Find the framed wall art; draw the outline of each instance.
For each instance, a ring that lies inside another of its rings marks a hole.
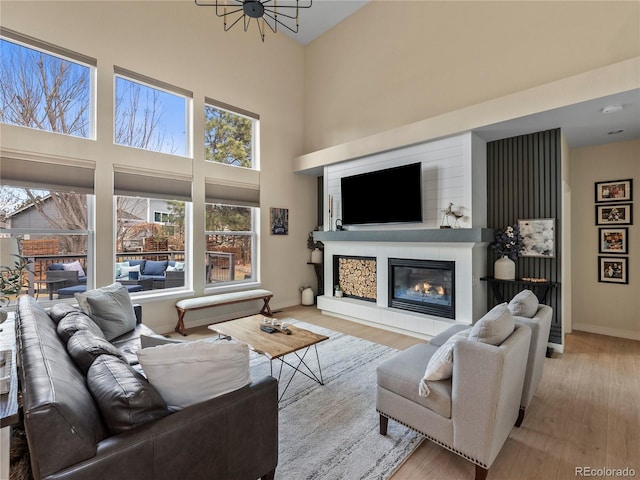
[[[605,254],[628,254],[628,228],[624,227],[618,227],[616,228],[599,228],[599,252]]]
[[[286,208],[276,208],[272,207],[270,210],[270,215],[271,235],[288,235],[289,224],[288,209]]]
[[[627,204],[605,205],[596,205],[596,225],[632,225],[632,203]]]
[[[519,255],[523,257],[555,257],[555,219],[551,218],[549,219],[518,219],[518,225],[522,241],[523,248]]]
[[[632,179],[626,179],[624,180],[619,180],[600,182],[595,182],[595,202],[601,202],[630,201],[632,200]]]
[[[628,259],[624,257],[612,257],[598,256],[598,281],[604,283],[611,283],[628,284]]]

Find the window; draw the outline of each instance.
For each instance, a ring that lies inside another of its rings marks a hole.
[[[5,186],[0,187],[0,248],[3,265],[13,265],[15,259],[11,254],[22,255],[31,261],[28,285],[25,292],[41,301],[55,300],[65,298],[73,298],[74,290],[69,288],[90,288],[93,284],[93,260],[92,243],[93,227],[90,222],[93,205],[93,195],[81,194],[61,191],[39,190],[28,187]]]
[[[116,68],[115,85],[115,111],[114,142],[118,144],[158,152],[183,156],[190,156],[188,121],[191,94],[178,88]],[[135,79],[145,80],[149,83],[141,83]],[[126,78],[125,73],[135,78]]]
[[[0,41],[0,121],[7,124],[16,125],[83,138],[94,138],[92,94],[95,74],[95,60],[55,47],[6,29],[2,29]]]
[[[162,223],[165,224],[170,222],[171,216],[168,212],[163,212],[155,211],[154,214],[154,222],[158,223]]]
[[[156,198],[144,198],[120,195],[115,197],[116,207],[116,256],[115,274],[116,280],[133,281],[144,290],[154,290],[184,287],[187,268],[185,260],[185,221],[188,217],[187,212],[189,202]],[[134,278],[129,276],[130,270],[137,274],[138,278]],[[156,221],[161,218],[161,222]]]
[[[211,285],[256,281],[256,230],[254,218],[257,214],[258,208],[225,205],[221,204],[207,204],[205,209],[206,215],[206,284]]]
[[[249,112],[237,113],[231,110],[227,106],[206,98],[205,111],[205,159],[208,161],[249,168],[257,168],[255,158],[255,132],[258,116]]]

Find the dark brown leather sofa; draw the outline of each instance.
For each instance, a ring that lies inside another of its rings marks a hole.
[[[273,479],[278,459],[278,424],[277,381],[271,377],[262,378],[239,390],[189,407],[117,434],[110,433],[88,388],[85,376],[68,354],[64,343],[56,331],[56,322],[42,306],[29,297],[22,297],[18,303],[17,340],[25,429],[28,441],[34,479],[81,479],[192,480],[231,479],[236,480]],[[149,329],[140,323],[135,330],[111,342],[130,355],[139,341],[139,332],[149,333]],[[66,307],[56,311],[64,313]]]

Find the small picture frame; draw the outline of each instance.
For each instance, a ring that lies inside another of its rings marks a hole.
[[[520,257],[544,257],[551,258],[555,257],[555,219],[551,218],[547,219],[519,219],[518,222],[523,247],[520,253]]]
[[[270,215],[271,235],[288,235],[289,223],[288,208],[276,208],[272,207],[270,210]]]
[[[632,225],[632,203],[626,204],[618,204],[596,205],[596,225]]]
[[[626,179],[622,180],[617,180],[601,182],[595,182],[595,200],[597,203],[608,202],[615,202],[632,201],[632,179]]]
[[[598,256],[598,281],[604,283],[609,283],[628,284],[628,258],[624,257],[612,257]]]
[[[599,253],[606,254],[628,254],[628,228],[624,227],[617,227],[615,228],[599,228]]]

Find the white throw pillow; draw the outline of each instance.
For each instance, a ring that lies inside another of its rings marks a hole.
[[[475,323],[471,329],[469,336],[469,340],[494,345],[500,345],[505,339],[509,337],[515,328],[515,324],[513,316],[510,311],[506,302],[496,306]]]
[[[512,314],[512,315],[530,318],[534,317],[537,312],[539,305],[538,297],[530,290],[523,290],[513,297],[511,301],[509,302],[508,307]]]
[[[121,275],[122,277],[126,277],[128,278],[129,273],[132,272],[136,272],[140,275],[140,265],[130,266],[124,266],[124,265],[120,267]]]
[[[466,340],[469,336],[471,329],[470,328],[461,331],[453,335],[442,345],[438,349],[431,357],[426,368],[424,376],[421,380],[419,386],[419,396],[426,397],[431,394],[426,381],[435,381],[447,379],[452,376],[453,368],[453,350],[455,343],[461,340]]]
[[[245,344],[232,341],[219,342],[211,339],[173,344],[167,344],[139,350],[138,355],[139,362],[150,383],[157,389],[171,410],[179,410],[189,406],[239,389],[250,383],[249,366],[249,347]]]
[[[123,262],[116,262],[115,265],[115,272],[116,278],[122,276],[122,273],[121,268],[124,267],[129,267],[129,262],[127,261]]]
[[[65,271],[77,271],[79,277],[85,277],[86,275],[84,271],[82,266],[79,261],[76,261],[72,262],[63,264],[63,267]]]
[[[78,302],[80,309],[94,321],[100,328],[104,334],[105,338],[110,341],[134,329],[137,322],[132,302],[127,289],[118,282],[108,286],[85,292],[75,294],[75,297]]]

